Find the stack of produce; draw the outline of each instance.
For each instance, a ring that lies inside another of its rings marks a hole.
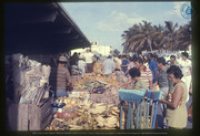
[[[106,88],[100,88],[102,87],[92,89],[91,91],[92,93],[90,95],[90,100],[93,102],[99,103],[112,104],[116,105],[120,104],[118,89],[119,91],[119,87],[117,86],[110,86]],[[103,92],[101,95],[102,90]]]
[[[103,67],[102,62],[98,62],[100,63],[94,63],[93,69],[93,73],[101,73],[102,67],[102,65]]]
[[[58,112],[54,114],[54,117],[50,125],[44,130],[68,130],[66,129],[75,130],[87,130],[106,129],[118,129],[119,127],[119,113],[120,111],[118,107],[114,105],[106,105],[102,103],[93,103],[91,102],[87,99],[83,100],[82,98],[76,98],[62,97],[58,99],[60,100],[58,101],[63,102],[66,104],[62,112]]]
[[[73,85],[75,89],[87,89],[97,87],[101,85],[104,86],[115,85],[119,85],[123,83],[117,81],[117,76],[115,75],[109,77],[107,76],[102,76],[102,74],[97,74],[95,75],[89,75],[85,76],[80,80],[79,81],[74,83]]]

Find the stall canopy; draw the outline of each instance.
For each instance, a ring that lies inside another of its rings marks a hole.
[[[72,19],[62,7],[62,6],[57,3],[6,3],[5,6],[5,54],[21,53],[26,54],[55,54],[64,52],[73,49],[90,46],[90,42],[81,31]]]

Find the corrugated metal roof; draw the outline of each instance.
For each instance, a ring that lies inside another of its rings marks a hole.
[[[6,3],[5,6],[5,54],[21,53],[28,54],[54,54],[59,53],[73,49],[77,48],[90,46],[90,42],[75,23],[63,9],[58,3]]]

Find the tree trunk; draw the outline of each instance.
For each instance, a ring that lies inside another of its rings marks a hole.
[[[148,37],[148,43],[151,51],[152,53],[151,41],[150,37],[149,39]]]
[[[172,34],[170,34],[170,51],[172,51]]]

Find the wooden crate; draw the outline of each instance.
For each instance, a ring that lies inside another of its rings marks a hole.
[[[8,108],[8,112],[9,124],[11,128],[11,130],[18,131],[29,131],[40,130],[44,130],[45,127],[50,124],[51,119],[52,121],[51,104],[52,98],[47,98],[49,99],[41,100],[41,101],[38,105],[34,104],[13,104]]]

